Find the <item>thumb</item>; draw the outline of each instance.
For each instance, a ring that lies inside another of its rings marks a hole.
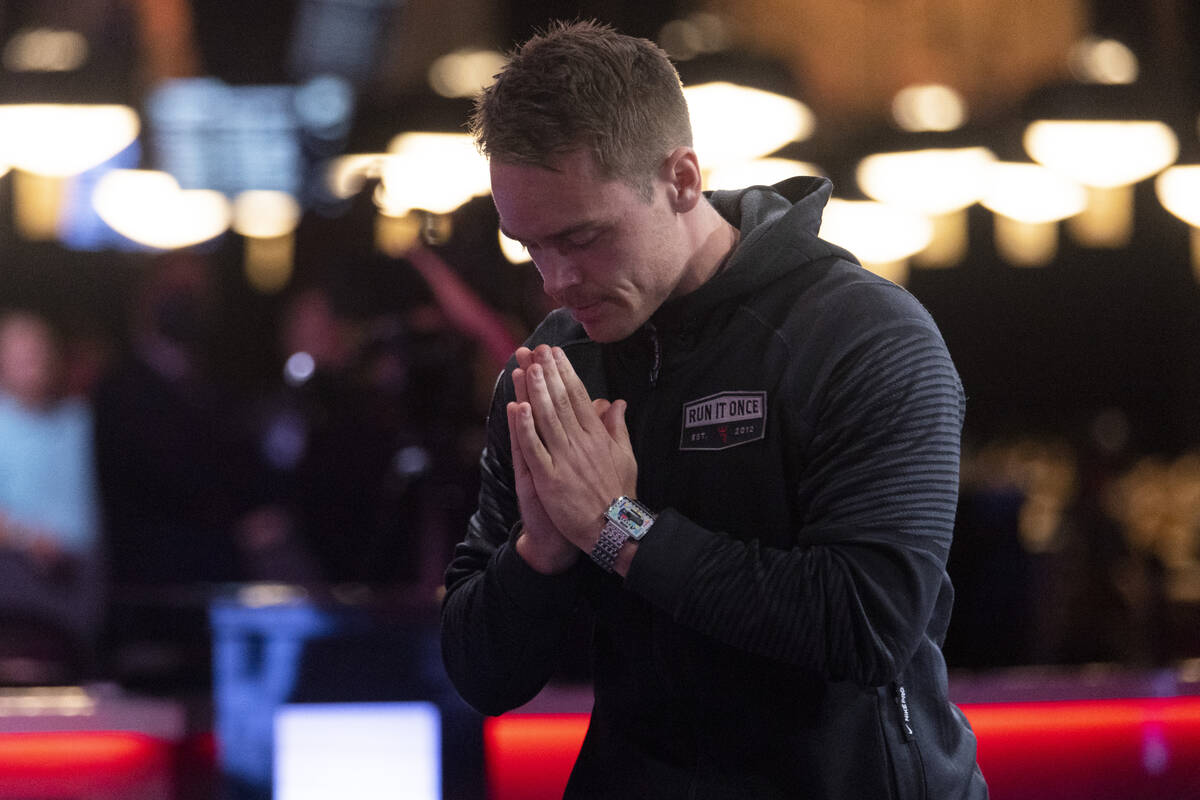
[[[618,400],[609,404],[601,414],[601,418],[611,438],[623,447],[630,448],[630,439],[625,420],[625,415],[627,408],[627,403],[623,400]]]

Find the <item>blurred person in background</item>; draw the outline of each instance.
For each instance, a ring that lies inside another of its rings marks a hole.
[[[96,386],[95,401],[97,462],[112,575],[111,656],[116,674],[184,681],[207,681],[207,605],[227,583],[260,580],[292,580],[303,575],[286,515],[270,503],[246,419],[245,405],[210,355],[221,320],[217,274],[204,255],[173,252],[150,263],[133,303],[128,347]]]
[[[283,508],[305,551],[312,555],[316,579],[328,584],[392,585],[411,577],[415,520],[394,528],[388,487],[399,464],[397,458],[404,432],[393,425],[389,416],[400,413],[400,408],[378,402],[373,386],[359,368],[365,326],[339,307],[333,292],[321,285],[297,287],[285,301],[278,327],[281,356],[280,376],[253,415],[258,454],[268,472],[274,500]],[[425,470],[421,462],[409,477],[420,478]]]
[[[46,319],[29,311],[13,311],[0,318],[0,614],[4,616],[2,654],[44,661],[52,672],[29,675],[31,679],[77,678],[93,668],[94,652],[102,620],[103,576],[100,541],[100,516],[94,466],[92,414],[85,400],[64,394],[62,350],[57,334]]]

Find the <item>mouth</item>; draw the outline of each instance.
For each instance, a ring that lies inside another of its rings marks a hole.
[[[574,318],[580,322],[593,318],[600,313],[604,300],[595,300],[582,303],[572,304],[568,305],[568,309]]]

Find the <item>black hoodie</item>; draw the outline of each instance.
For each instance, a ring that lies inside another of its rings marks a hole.
[[[618,344],[594,344],[564,310],[552,313],[527,342],[561,345],[593,396],[628,400],[627,422],[639,466],[638,498],[659,514],[623,581],[582,559],[564,575],[544,576],[527,567],[508,539],[518,520],[504,407],[513,397],[510,363],[497,385],[482,462],[483,483],[478,510],[447,572],[442,628],[445,666],[462,696],[483,713],[499,714],[530,700],[553,674],[578,607],[590,604],[595,620],[592,654],[596,698],[589,731],[567,788],[568,798],[984,798],[988,792],[975,762],[975,739],[965,718],[949,701],[941,648],[954,596],[945,568],[955,515],[963,395],[956,371],[932,319],[908,292],[862,269],[850,254],[816,236],[832,186],[819,178],[795,178],[775,186],[711,194],[712,205],[741,231],[741,241],[725,268],[698,290],[665,303],[642,330]]]

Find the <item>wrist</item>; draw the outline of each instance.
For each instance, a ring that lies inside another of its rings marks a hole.
[[[648,533],[655,520],[655,514],[643,504],[627,496],[622,496],[613,500],[603,516],[600,534],[589,554],[591,559],[605,572],[617,572],[623,576],[627,572],[638,542]]]
[[[554,546],[549,546],[539,538],[531,535],[523,526],[515,539],[514,546],[518,555],[535,571],[547,575],[555,575],[563,573],[570,569],[578,559],[581,551],[560,537]]]

